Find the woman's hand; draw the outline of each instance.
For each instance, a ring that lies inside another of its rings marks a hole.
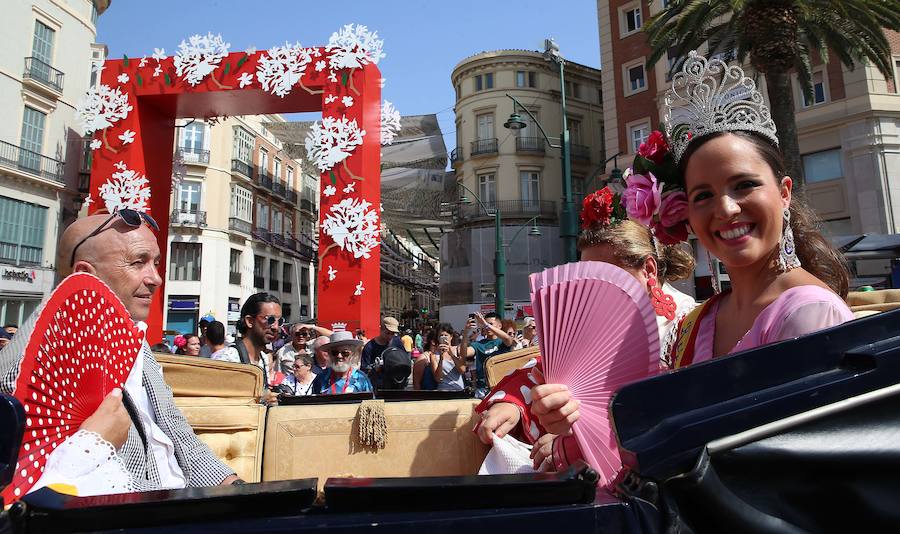
[[[477,429],[478,436],[484,444],[490,445],[495,437],[502,438],[519,423],[521,416],[519,409],[516,405],[506,402],[497,402],[487,410],[481,414],[482,420]]]
[[[274,406],[278,404],[278,394],[270,390],[265,390],[260,398],[260,403],[269,406]]]
[[[449,353],[450,351],[450,346],[451,345],[442,343],[438,345],[438,352],[441,354]]]
[[[581,402],[572,398],[567,386],[560,384],[542,384],[531,389],[532,399],[531,413],[536,416],[543,427],[550,433],[562,436],[570,435],[572,426],[580,417],[579,408]]]
[[[538,471],[554,471],[554,463],[552,458],[553,440],[558,436],[549,433],[541,436],[533,446],[530,456],[533,460],[533,468]]]

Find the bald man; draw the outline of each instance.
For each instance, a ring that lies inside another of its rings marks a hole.
[[[92,416],[85,421],[81,429],[96,432],[116,448],[138,491],[229,484],[238,479],[232,470],[221,462],[204,443],[200,441],[174,404],[171,390],[164,382],[161,369],[145,341],[121,394],[111,393]],[[64,231],[60,241],[57,258],[57,269],[60,280],[74,272],[88,272],[103,280],[121,300],[133,319],[140,324],[149,316],[151,300],[162,283],[158,270],[160,253],[155,234],[149,225],[156,223],[142,215],[138,226],[133,226],[120,214],[103,214],[78,219]],[[39,312],[35,312],[6,350],[0,353],[0,390],[10,394],[14,388],[20,362]]]

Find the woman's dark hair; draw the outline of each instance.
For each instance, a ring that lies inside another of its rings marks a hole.
[[[451,325],[447,323],[442,323],[433,327],[428,333],[425,339],[424,350],[431,350],[432,345],[437,346],[440,342],[440,336],[442,332],[450,335],[452,340],[454,335],[454,331]]]
[[[222,322],[217,321],[213,321],[208,324],[206,331],[206,337],[211,345],[223,345],[225,342],[225,328]]]
[[[247,329],[244,319],[247,316],[254,316],[258,315],[263,304],[270,303],[281,304],[280,300],[275,296],[265,292],[261,292],[250,296],[244,303],[241,308],[240,315],[241,317],[237,324],[237,329],[240,334],[244,335]]]
[[[819,231],[819,219],[809,207],[799,193],[794,193],[789,207],[791,218],[790,225],[793,232],[797,255],[803,268],[827,285],[842,298],[846,299],[849,287],[849,272],[844,258]],[[734,135],[753,145],[759,155],[769,166],[778,181],[787,174],[781,150],[759,133],[740,131],[731,131],[708,134],[691,142],[682,156],[679,165],[679,169],[684,177],[688,161],[693,153],[710,140],[728,134]]]

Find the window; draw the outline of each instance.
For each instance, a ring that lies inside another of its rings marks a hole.
[[[0,196],[0,261],[21,265],[40,265],[43,261],[43,250],[48,208],[7,197]]]
[[[826,96],[824,76],[824,72],[820,70],[813,73],[811,82],[812,82],[813,90],[812,101],[805,93],[802,95],[803,107],[808,107],[826,102]]]
[[[282,290],[287,293],[292,293],[292,287],[291,283],[292,279],[292,265],[286,262],[284,262],[282,270]]]
[[[256,224],[257,228],[265,229],[269,229],[269,205],[262,201],[258,201],[257,206],[257,220]]]
[[[300,290],[301,296],[309,296],[309,267],[301,267]]]
[[[282,233],[282,224],[283,220],[281,211],[273,208],[272,213],[272,231],[274,234],[281,235]]]
[[[255,255],[254,258],[254,287],[259,288],[264,288],[264,280],[265,258],[261,256]]]
[[[171,280],[190,281],[196,281],[200,280],[201,265],[201,255],[202,247],[201,243],[174,242],[171,245],[170,262],[169,271]]]
[[[280,266],[278,261],[270,259],[269,264],[269,290],[279,290],[279,276]]]
[[[582,125],[581,120],[577,119],[568,118],[567,122],[570,135],[570,142],[576,144],[582,144]]]
[[[482,201],[487,203],[490,202],[496,202],[497,198],[495,177],[493,173],[489,174],[478,175],[479,187],[479,196]]]
[[[246,129],[239,127],[234,127],[233,150],[233,158],[249,164],[251,161],[251,155],[253,144],[253,136]]]
[[[205,124],[201,122],[192,122],[184,127],[182,130],[182,150],[187,154],[200,154],[204,147],[204,142]]]
[[[894,76],[892,81],[895,94],[896,93],[900,93],[900,59],[895,59],[895,63]]]
[[[676,47],[671,47],[667,49],[666,62],[666,81],[671,81],[673,74],[672,70],[678,59]]]
[[[578,83],[567,81],[565,85],[566,89],[567,96],[572,98],[581,99],[582,97],[582,85]]]
[[[572,175],[572,194],[576,209],[580,209],[583,203],[583,200],[585,196],[585,178],[582,176],[578,176]]]
[[[285,211],[284,214],[284,234],[287,236],[292,236],[294,232],[293,215],[293,211]]]
[[[52,63],[53,49],[55,31],[40,21],[36,21],[34,30],[32,54],[33,57],[44,64],[38,67],[46,70],[47,78],[49,80],[49,68]]]
[[[247,222],[252,222],[253,206],[253,197],[252,192],[247,189],[236,185],[232,185],[231,192],[231,197],[230,216],[240,219]]]
[[[813,183],[842,178],[843,176],[841,157],[841,149],[838,148],[805,155],[802,156],[802,160],[805,179],[807,183]]]
[[[18,164],[25,168],[39,173],[41,169],[41,156],[46,114],[29,107],[24,107],[23,120],[21,138],[21,148],[24,149],[20,152]]]
[[[624,30],[623,35],[627,35],[638,31],[642,26],[642,17],[641,8],[640,6],[623,10],[623,28]]]
[[[261,173],[268,174],[268,155],[269,157],[268,151],[260,147],[260,151],[259,168]]]
[[[536,87],[536,73],[531,71],[516,71],[516,87],[528,87],[532,88]]]
[[[640,91],[646,88],[645,69],[643,64],[639,64],[628,68],[627,70],[628,76],[626,94],[632,94]]]
[[[241,281],[241,260],[242,252],[237,249],[230,249],[229,274],[229,281],[231,284],[240,285]]]
[[[274,158],[274,178],[275,182],[281,182],[281,175],[282,163],[279,158]]]
[[[494,86],[494,80],[493,73],[486,73],[484,76],[484,81],[485,89],[492,89]]]
[[[292,167],[288,166],[287,168],[286,166],[286,185],[289,187],[294,187],[294,170]]]
[[[482,75],[476,75],[474,78],[475,91],[482,91],[483,89],[483,79]]]
[[[459,100],[461,97],[461,88],[460,84],[456,84],[455,87],[456,100]]]
[[[537,171],[520,171],[520,185],[521,199],[526,205],[526,207],[536,207],[537,203],[540,199],[540,173]]]
[[[177,209],[182,212],[191,213],[195,213],[199,211],[201,194],[201,184],[197,182],[184,181],[179,185],[177,193]]]
[[[477,130],[476,135],[476,139],[480,140],[483,139],[494,139],[494,117],[493,113],[488,113],[486,114],[481,114],[476,117]]]
[[[629,129],[629,136],[631,153],[636,153],[642,143],[643,144],[649,138],[650,130],[650,124],[645,122],[631,127]]]

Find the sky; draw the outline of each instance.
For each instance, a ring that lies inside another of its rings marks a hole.
[[[544,37],[554,37],[566,59],[599,69],[600,61],[596,0],[505,0],[457,0],[450,2],[415,0],[354,0],[313,2],[305,0],[258,0],[254,2],[233,0],[113,0],[110,7],[99,19],[97,41],[108,46],[110,58],[150,56],[155,48],[164,48],[169,55],[175,52],[180,42],[193,34],[220,33],[233,52],[253,47],[259,50],[298,41],[305,46],[326,45],[330,35],[344,24],[355,23],[366,25],[383,39],[386,56],[378,65],[386,82],[381,98],[391,101],[403,115],[438,114],[448,151],[455,147],[454,93],[450,78],[454,66],[466,57],[484,51],[512,48],[542,51]]]

